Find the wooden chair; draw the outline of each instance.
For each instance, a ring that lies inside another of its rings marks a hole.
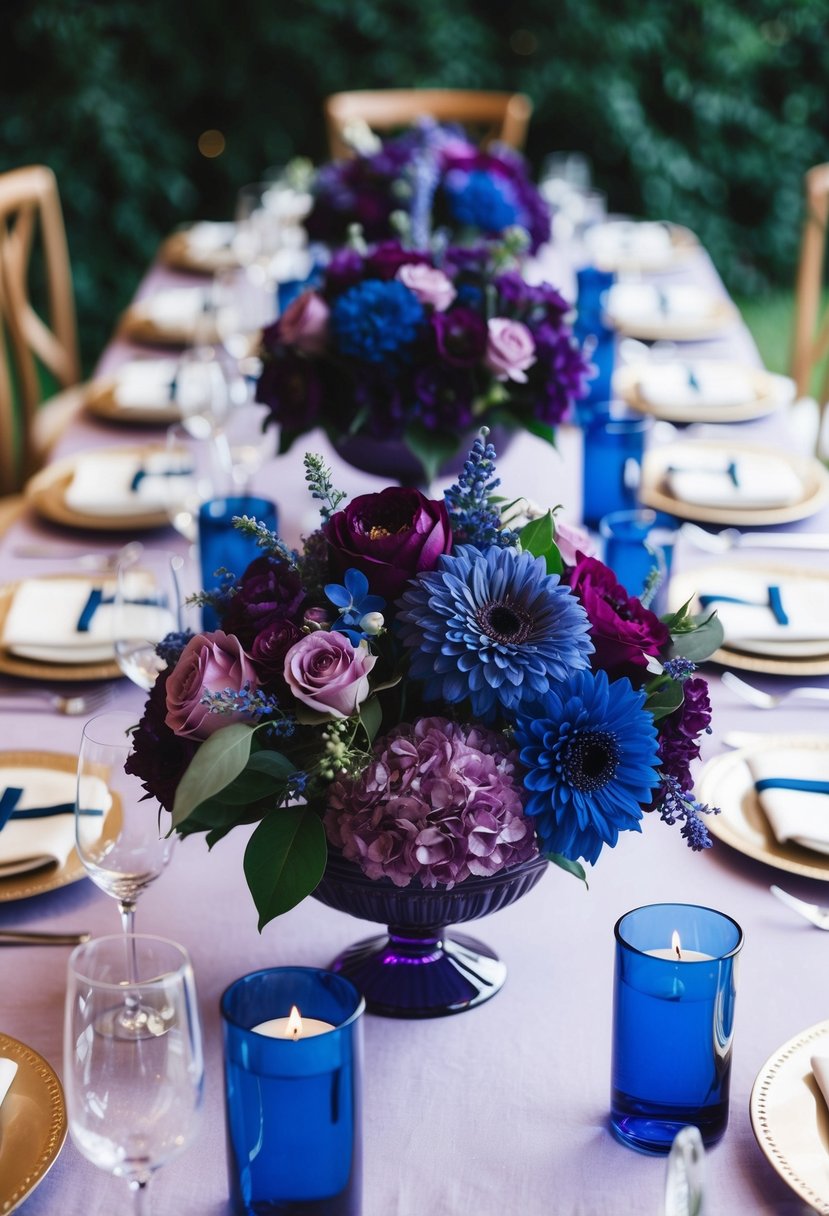
[[[829,353],[829,311],[821,318],[821,298],[824,276],[827,228],[829,217],[829,162],[812,167],[804,176],[805,208],[795,292],[795,314],[791,374],[796,383],[798,398],[811,395],[814,372]],[[829,364],[827,364],[817,394],[821,424],[829,397]]]
[[[44,166],[30,166],[0,174],[0,495],[15,493],[42,464],[60,433],[82,405],[76,322],[69,257],[56,180],[51,170]],[[44,402],[43,370],[63,391]],[[46,321],[31,300],[44,294]]]
[[[442,89],[391,89],[385,90],[343,92],[329,96],[323,104],[331,154],[335,159],[353,155],[353,150],[344,134],[350,125],[362,122],[373,130],[388,131],[409,125],[421,116],[429,116],[441,122],[455,122],[469,128],[482,131],[480,142],[484,145],[497,140],[517,149],[523,148],[533,107],[530,98],[524,95],[501,92]]]

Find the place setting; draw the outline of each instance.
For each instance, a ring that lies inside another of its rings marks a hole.
[[[699,252],[700,246],[696,235],[687,227],[665,221],[647,221],[611,217],[607,222],[596,224],[589,228],[584,238],[587,252],[593,265],[603,270],[618,273],[655,273],[670,272],[685,264],[688,259]]]
[[[614,391],[635,411],[675,424],[740,422],[765,417],[788,403],[793,393],[793,384],[785,378],[774,376],[762,369],[716,360],[685,360],[674,358],[617,366],[613,378]]]
[[[695,341],[717,336],[737,323],[740,315],[728,296],[719,295],[695,284],[671,284],[661,287],[650,283],[634,281],[622,281],[613,284],[608,290],[605,305],[605,318],[608,325],[622,335],[644,341],[670,340],[679,341]]]
[[[213,301],[212,287],[208,285],[162,288],[133,302],[123,314],[119,323],[119,332],[127,340],[159,346],[187,346],[200,343],[218,343],[220,336]]]
[[[128,360],[110,374],[91,381],[87,388],[85,403],[87,411],[95,417],[108,421],[128,424],[168,425],[181,419],[181,410],[177,400],[177,376],[180,362],[176,359],[146,359]]]
[[[200,221],[191,225],[180,228],[163,241],[159,250],[159,259],[172,269],[190,273],[214,274],[223,270],[234,269],[241,265],[237,245],[237,224],[232,221]]]

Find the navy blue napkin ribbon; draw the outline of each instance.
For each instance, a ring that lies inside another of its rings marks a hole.
[[[783,606],[780,586],[768,586],[767,591],[768,598],[766,603],[733,596],[712,594],[699,596],[699,603],[704,610],[712,604],[721,603],[729,603],[770,609],[777,623],[783,626],[789,625],[789,618]]]
[[[102,605],[111,605],[116,601],[114,596],[105,596],[101,587],[93,587],[81,612],[75,630],[82,633],[89,632],[91,623],[97,609]],[[124,602],[132,605],[166,607],[167,603],[165,598],[144,598],[142,599],[131,599]]]
[[[143,480],[147,477],[160,477],[191,476],[194,470],[192,468],[182,467],[184,468],[162,469],[155,471],[149,471],[143,468],[139,468],[134,475],[130,483],[130,490],[136,492]],[[172,390],[174,395],[175,389]]]
[[[755,788],[759,794],[766,790],[776,789],[823,794],[829,794],[829,781],[788,778],[764,778],[755,782]]]
[[[24,810],[15,809],[23,794],[23,789],[18,787],[6,787],[0,799],[0,831],[11,818],[16,820],[42,818],[65,813],[74,813],[76,805],[72,802],[43,807],[31,808]],[[104,813],[101,809],[84,809],[80,813],[86,815],[100,816]]]
[[[715,468],[685,467],[677,465],[672,465],[668,466],[666,471],[671,474],[678,473],[699,473],[722,472],[726,473],[734,486],[739,488],[740,484],[738,466],[737,461],[732,460],[722,469]],[[693,373],[689,371],[689,384],[698,389],[699,385],[692,379]]]

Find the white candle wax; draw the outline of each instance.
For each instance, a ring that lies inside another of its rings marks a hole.
[[[710,961],[714,958],[709,954],[693,950],[687,950],[682,948],[679,955],[672,948],[662,948],[645,951],[647,954],[654,957],[667,959],[677,963],[687,962]]]
[[[267,1020],[253,1027],[253,1031],[270,1037],[294,1040],[314,1037],[328,1032],[335,1029],[334,1025],[326,1021],[313,1018],[302,1017],[300,1029],[296,1032],[289,1016]]]

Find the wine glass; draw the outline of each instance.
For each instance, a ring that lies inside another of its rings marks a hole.
[[[207,437],[215,434],[222,425],[232,402],[232,388],[225,364],[217,347],[211,344],[199,343],[182,352],[176,372],[174,391],[174,398],[180,412],[183,424],[194,436]]]
[[[138,897],[164,870],[172,853],[174,837],[164,835],[160,829],[158,804],[148,798],[139,776],[129,771],[129,761],[132,755],[135,714],[129,711],[110,711],[93,718],[84,725],[78,761],[78,775],[75,810],[76,848],[86,871],[98,887],[117,901],[127,942],[134,932],[135,910]],[[121,1018],[124,1035],[143,1031],[143,1018],[132,1018],[127,1009]],[[131,980],[138,974],[127,957],[127,978]]]
[[[228,446],[234,495],[244,495],[249,492],[251,481],[264,463],[275,455],[277,432],[275,425],[265,426],[270,413],[267,407],[254,402],[234,407],[228,416],[225,430]]]
[[[148,1186],[152,1173],[186,1149],[195,1139],[203,1096],[204,1066],[202,1038],[192,966],[186,951],[174,942],[155,937],[130,935],[126,943],[118,936],[103,937],[77,947],[69,958],[64,1030],[64,1083],[70,1134],[77,1149],[97,1167],[127,1180],[134,1197],[134,1216],[148,1216]],[[125,1003],[147,1010],[147,1033],[133,1039],[113,1032]]]
[[[160,671],[166,669],[166,662],[156,651],[157,644],[169,634],[184,631],[186,614],[185,557],[171,551],[142,549],[126,553],[118,563],[112,617],[112,624],[115,658],[122,672],[135,684],[147,691],[152,688]],[[177,476],[169,481],[181,481]]]
[[[194,545],[198,534],[198,511],[201,504],[218,495],[221,487],[230,485],[225,469],[220,466],[218,453],[213,438],[196,436],[182,423],[174,423],[168,429],[166,435],[166,452],[170,467],[186,470],[186,476],[170,477],[165,488],[165,503],[168,516],[174,528]]]

